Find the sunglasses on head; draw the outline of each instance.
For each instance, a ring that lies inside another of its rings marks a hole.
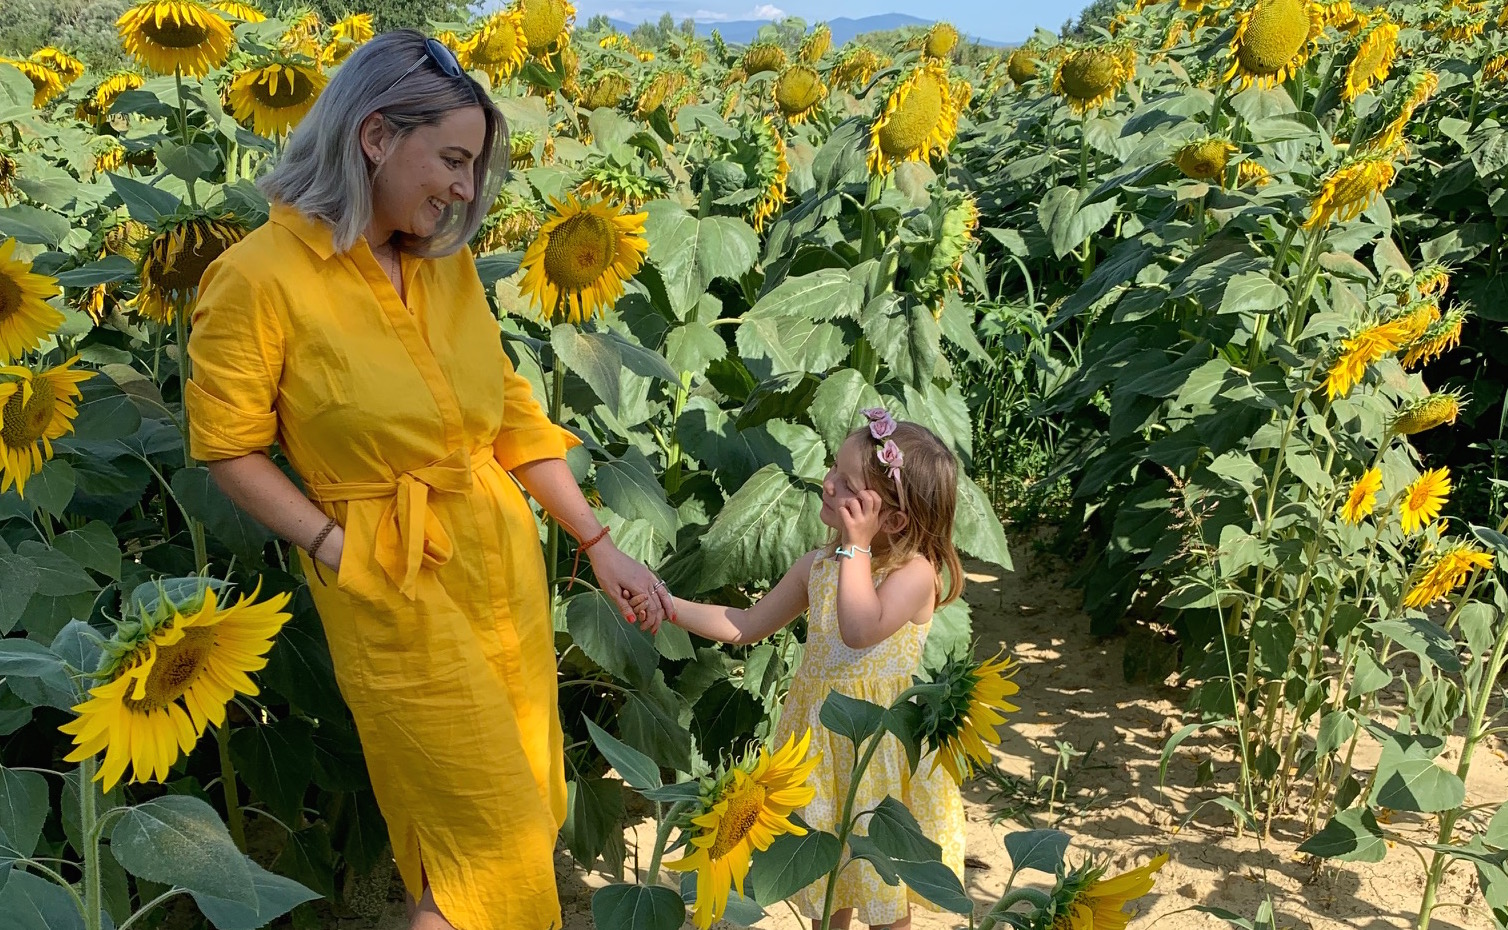
[[[427,61],[433,63],[438,70],[449,78],[461,78],[465,73],[452,50],[435,38],[426,38],[424,47],[425,53],[419,58],[384,91],[384,95],[389,92],[408,76]]]

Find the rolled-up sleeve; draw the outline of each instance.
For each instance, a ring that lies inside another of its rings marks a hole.
[[[495,458],[507,470],[538,460],[564,457],[568,449],[581,443],[580,439],[568,431],[552,423],[534,396],[532,384],[518,373],[505,355],[503,376],[505,387],[505,397],[501,429],[493,443]]]
[[[192,319],[189,353],[193,374],[184,391],[189,422],[191,454],[198,460],[209,461],[228,459],[267,449],[278,437],[278,418],[275,410],[284,355],[283,333],[275,310],[245,272],[236,265],[232,254],[213,262],[201,282],[200,297]]]

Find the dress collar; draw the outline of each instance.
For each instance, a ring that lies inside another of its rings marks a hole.
[[[329,224],[321,219],[309,216],[286,204],[276,203],[271,206],[270,221],[278,224],[291,231],[324,261],[334,256],[333,233]]]

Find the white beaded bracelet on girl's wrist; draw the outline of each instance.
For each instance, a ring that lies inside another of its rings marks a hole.
[[[854,558],[856,554],[861,552],[867,555],[872,555],[872,548],[854,545],[846,547],[839,545],[835,547],[835,555],[848,558]]]

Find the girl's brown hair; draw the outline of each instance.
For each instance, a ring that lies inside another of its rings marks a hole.
[[[864,456],[866,485],[881,496],[882,512],[902,511],[908,519],[899,533],[889,534],[886,551],[875,553],[874,569],[877,574],[894,570],[920,554],[937,569],[937,609],[959,598],[966,582],[961,560],[953,541],[959,468],[957,458],[945,443],[927,428],[912,422],[896,421],[895,431],[887,438],[894,441],[904,456],[899,488],[875,453],[883,444],[873,439],[867,426],[852,431],[847,439],[860,438],[871,450]],[[945,588],[942,576],[944,569],[948,578]]]

